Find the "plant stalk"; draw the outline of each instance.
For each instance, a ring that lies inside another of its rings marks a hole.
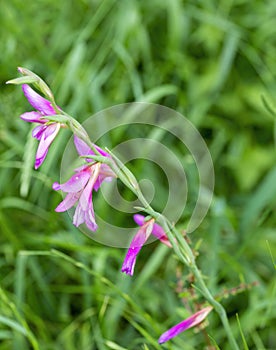
[[[137,187],[138,182],[133,174],[121,163],[118,165],[107,158],[106,162],[127,187],[135,194],[144,207],[144,211],[160,222],[167,234],[174,251],[178,257],[189,269],[193,273],[195,277],[201,293],[219,315],[230,345],[233,350],[239,350],[238,345],[233,335],[224,307],[216,300],[214,298],[206,285],[201,273],[197,266],[192,250],[183,236],[166,217],[154,210],[150,205],[144,196],[138,185]],[[77,135],[91,147],[96,154],[100,154],[99,153],[90,139],[85,129],[73,118],[69,117],[72,121],[69,125],[69,127],[74,134],[78,129]],[[131,174],[132,181],[129,180],[126,174]],[[135,187],[133,184],[135,181]]]

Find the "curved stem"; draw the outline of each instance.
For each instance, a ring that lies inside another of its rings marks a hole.
[[[201,293],[212,306],[219,316],[232,349],[235,350],[240,350],[233,335],[224,307],[217,301],[214,298],[206,285],[202,275],[196,264],[193,252],[192,250],[183,236],[166,217],[154,210],[147,201],[142,192],[134,175],[130,170],[126,168],[124,164],[113,155],[114,160],[113,163],[110,159],[106,159],[106,163],[114,170],[116,174],[122,181],[137,197],[144,207],[144,211],[160,222],[166,233],[178,258],[187,266],[194,275],[199,286],[199,289]],[[100,154],[90,139],[85,129],[74,119],[70,117],[72,121],[68,124],[73,133],[80,137],[96,154]],[[118,165],[114,163],[115,161],[119,164]]]

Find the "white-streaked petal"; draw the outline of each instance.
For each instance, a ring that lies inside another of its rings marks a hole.
[[[27,112],[20,115],[20,118],[25,121],[28,122],[30,122],[44,124],[46,123],[46,121],[45,119],[41,120],[41,114],[39,112],[33,111],[31,112]]]
[[[73,223],[77,228],[80,224],[84,223],[84,218],[85,214],[83,209],[82,209],[80,204],[78,202],[78,204],[75,211],[73,218]]]
[[[70,193],[68,194],[67,194],[64,200],[59,204],[55,210],[57,212],[62,212],[66,211],[71,208],[72,208],[79,198],[80,194],[78,193]]]
[[[159,225],[155,223],[154,223],[152,231],[152,234],[158,238],[161,242],[169,247],[172,247],[171,243],[170,243],[168,238],[163,228]],[[140,226],[141,226],[144,224],[145,220],[145,216],[144,216],[140,214],[135,214],[133,217],[135,222]]]
[[[47,127],[48,126],[43,125],[39,125],[35,127],[32,131],[32,136],[38,140],[40,140],[43,134],[43,133]]]
[[[89,205],[86,211],[85,212],[85,218],[84,218],[86,226],[92,231],[96,231],[98,227],[95,220],[95,217],[93,205],[92,198],[91,199]]]
[[[147,221],[138,231],[132,240],[123,263],[121,271],[132,276],[134,271],[134,267],[136,263],[136,259],[138,254],[150,235],[152,231],[154,220],[155,219],[150,219],[152,220]]]
[[[62,191],[71,193],[76,192],[78,192],[83,189],[86,185],[91,175],[89,171],[83,171],[75,174],[65,183],[63,184],[57,184],[54,189],[58,190],[62,190]]]
[[[41,136],[39,145],[37,150],[35,164],[35,169],[39,168],[45,159],[48,152],[49,147],[55,138],[58,133],[60,128],[60,124],[58,123],[54,123],[45,127],[45,129],[43,132]]]

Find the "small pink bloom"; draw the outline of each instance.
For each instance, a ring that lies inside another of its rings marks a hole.
[[[20,116],[24,121],[41,124],[34,129],[32,134],[34,138],[38,139],[40,142],[37,150],[35,164],[35,169],[39,168],[45,159],[49,148],[51,144],[57,135],[60,129],[60,123],[52,122],[51,124],[47,119],[41,118],[43,117],[52,115],[56,114],[56,112],[49,101],[38,94],[27,84],[22,85],[23,92],[25,96],[29,102],[37,111],[27,112]]]
[[[197,312],[188,318],[171,328],[161,335],[158,341],[160,345],[161,344],[173,338],[182,332],[188,329],[197,325],[203,321],[205,319],[212,309],[212,307],[208,306]]]
[[[53,183],[53,190],[62,190],[63,192],[67,192],[65,199],[61,202],[55,210],[58,212],[63,212],[73,207],[78,202],[73,218],[73,224],[77,227],[84,222],[91,231],[95,231],[97,228],[93,206],[92,195],[93,190],[97,191],[101,185],[103,181],[111,181],[116,176],[109,166],[97,162],[90,165],[85,165],[75,170],[76,173],[64,184]],[[81,156],[94,154],[92,150],[81,140],[75,136],[74,140],[77,151]],[[96,147],[103,156],[109,157],[109,155],[97,146]],[[88,163],[91,160],[87,159]]]
[[[155,223],[155,221],[153,218],[145,222],[145,217],[139,214],[135,214],[134,217],[135,222],[141,227],[136,234],[131,242],[130,246],[125,257],[121,271],[129,275],[133,276],[137,256],[143,246],[151,234],[155,235],[161,242],[171,247],[170,243],[162,227]]]

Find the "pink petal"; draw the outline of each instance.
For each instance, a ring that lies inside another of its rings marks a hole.
[[[53,189],[57,191],[58,190],[60,190],[60,186],[61,186],[58,182],[54,182],[52,186]]]
[[[100,169],[100,164],[98,163],[94,163],[90,168],[92,172],[92,175],[90,179],[82,192],[79,202],[83,210],[86,210],[89,205],[90,201],[92,201],[92,191],[95,183],[98,177]]]
[[[29,85],[23,83],[22,88],[25,96],[29,102],[33,107],[44,115],[52,115],[57,114],[52,106],[51,102],[41,96],[32,89]]]
[[[89,210],[85,211],[85,218],[84,218],[86,226],[92,231],[96,231],[98,227],[95,220],[95,217],[93,205],[92,198],[89,204],[88,209]]]
[[[46,120],[45,119],[41,120],[41,114],[39,112],[31,111],[33,112],[29,112],[23,113],[20,117],[21,119],[28,122],[32,122],[36,123],[45,124],[46,122]]]
[[[158,238],[161,242],[171,248],[172,246],[163,228],[159,225],[155,223],[153,227],[152,234]]]
[[[94,155],[94,153],[89,147],[86,143],[76,136],[74,136],[74,141],[76,149],[80,156],[87,155]]]
[[[80,172],[88,168],[89,166],[86,164],[80,166],[79,167],[74,169],[75,172]]]
[[[137,256],[140,251],[142,247],[138,248],[129,248],[128,250],[122,266],[121,271],[131,276],[133,276],[135,264],[136,264],[136,260]]]
[[[153,224],[154,220],[152,219],[148,221],[138,230],[138,231],[131,242],[130,247],[131,248],[137,248],[137,247],[141,248],[147,240],[152,231],[153,227]]]
[[[110,167],[109,165],[103,163],[102,165],[101,163],[100,174],[100,175],[105,177],[106,178],[111,178],[112,181],[112,178],[116,177],[116,175]]]
[[[73,175],[66,183],[62,184],[54,183],[53,188],[55,190],[61,190],[65,192],[73,193],[74,192],[78,192],[82,190],[86,185],[91,175],[90,171],[84,171],[80,172],[77,172],[79,173]]]
[[[82,140],[76,136],[74,136],[74,140],[75,146],[79,155],[83,156],[86,155],[93,155],[95,154],[87,144]],[[109,157],[110,157],[110,155],[98,146],[94,144],[93,144],[94,146],[102,156]]]
[[[144,224],[145,216],[144,216],[140,214],[134,214],[133,217],[134,221],[140,226],[142,226]]]
[[[85,210],[82,207],[79,203],[75,211],[73,219],[73,224],[78,227],[80,224],[85,223],[88,229],[90,229],[92,231],[96,231],[98,227],[95,221],[95,216],[93,207],[92,198],[91,199],[88,205]]]
[[[100,171],[99,175],[96,181],[93,189],[97,192],[103,182],[111,182],[116,175],[115,174],[109,166],[105,164],[101,164]]]
[[[94,185],[98,177],[101,165],[98,163],[96,163],[90,167],[92,174],[87,184],[83,190],[79,199],[79,202],[74,215],[73,219],[73,223],[76,227],[85,222],[86,226],[91,230],[94,231],[97,229],[97,225],[95,221],[95,217],[94,212],[92,198],[92,193]]]
[[[155,223],[154,223],[153,227],[152,234],[158,238],[161,242],[169,247],[172,247],[166,234],[163,228],[159,225]],[[143,215],[139,214],[135,214],[133,217],[135,222],[140,226],[142,226],[143,225],[145,221],[145,217]]]
[[[98,146],[94,144],[94,146],[102,156],[104,156],[110,158],[110,154],[105,151]]]
[[[125,258],[123,263],[121,271],[132,276],[133,274],[137,256],[145,242],[146,242],[152,231],[153,227],[154,219],[150,219],[152,220],[147,221],[138,231],[131,242],[130,246],[128,250]]]
[[[69,193],[61,203],[59,204],[55,210],[57,212],[62,212],[66,211],[72,207],[73,207],[75,203],[76,203],[79,198],[80,194],[78,193]]]
[[[58,133],[60,128],[60,124],[58,123],[54,123],[47,126],[46,127],[41,136],[39,145],[37,150],[35,164],[35,169],[36,169],[41,166],[41,165],[46,157],[49,147]]]
[[[84,211],[86,211],[89,206],[89,202],[92,201],[92,195],[93,185],[93,181],[91,177],[89,181],[87,184],[82,192],[82,193],[79,200],[79,204]]]
[[[84,223],[84,211],[81,206],[79,202],[78,204],[75,211],[73,218],[73,223],[77,228],[80,224]]]
[[[212,309],[212,308],[213,307],[209,306],[199,311],[183,321],[171,328],[160,336],[159,341],[158,339],[159,344],[161,344],[167,341],[176,336],[182,332],[188,329],[197,325],[203,321],[205,319]]]
[[[35,127],[32,131],[32,136],[38,140],[40,140],[42,136],[44,131],[46,130],[47,126],[43,125],[39,125]]]

